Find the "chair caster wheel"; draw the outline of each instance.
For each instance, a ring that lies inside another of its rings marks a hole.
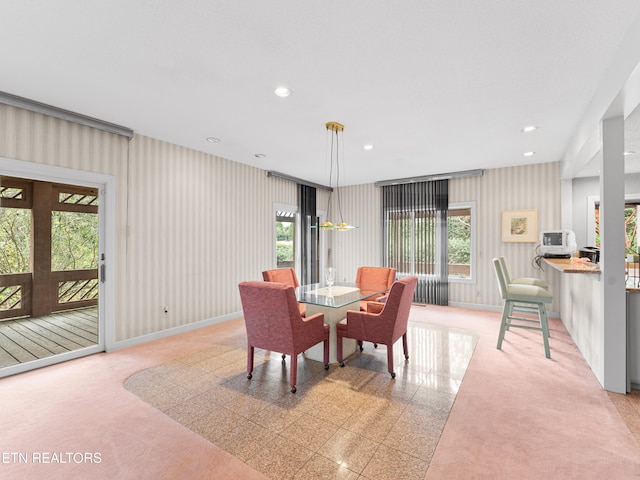
[[[344,362],[341,362],[340,365],[341,368],[344,368],[345,364]]]
[[[359,349],[360,352],[363,352],[364,349],[363,346],[360,346]]]
[[[326,364],[324,366],[325,371],[329,370],[329,366],[330,365]]]
[[[291,393],[296,393],[297,390],[295,386],[291,387]]]
[[[376,348],[377,350],[378,344],[376,343],[374,343],[374,348]]]
[[[395,379],[396,375],[396,373],[391,373],[391,378],[394,379]]]
[[[247,376],[247,379],[250,379],[248,380],[252,379],[252,375],[250,372]]]
[[[408,360],[409,358],[409,356],[407,355],[405,355],[405,360]]]

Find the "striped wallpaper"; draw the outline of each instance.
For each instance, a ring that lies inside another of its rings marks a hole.
[[[450,283],[450,302],[463,304],[502,305],[492,264],[492,258],[503,255],[507,257],[513,276],[539,277],[548,281],[555,301],[548,307],[551,312],[559,312],[560,278],[558,272],[540,271],[532,267],[532,261],[536,254],[534,243],[512,243],[502,242],[501,225],[503,210],[537,209],[538,213],[538,226],[540,230],[561,229],[561,203],[560,162],[485,170],[484,176],[450,180],[449,198],[450,202],[476,201],[477,214],[477,269],[476,284]]]
[[[0,104],[0,156],[21,160],[115,175],[117,182],[116,246],[117,256],[116,274],[117,280],[115,334],[117,342],[202,320],[211,319],[241,310],[237,286],[240,281],[261,278],[261,271],[273,267],[273,203],[295,205],[297,201],[296,184],[276,178],[267,178],[264,171],[136,134],[130,142],[123,137]]]
[[[261,271],[273,267],[273,203],[293,205],[297,203],[296,185],[288,181],[266,176],[262,170],[146,137],[136,135],[130,144],[129,201],[127,251],[125,279],[131,289],[139,288],[140,298],[131,298],[126,307],[126,318],[138,320],[120,328],[122,339],[221,316],[241,310],[237,286],[240,281],[261,279]],[[168,306],[169,312],[165,319],[163,306]]]
[[[477,218],[477,261],[476,284],[450,283],[449,300],[451,304],[501,306],[501,302],[491,260],[497,256],[506,255],[514,276],[534,276],[548,280],[554,299],[548,310],[559,313],[559,276],[558,272],[540,271],[531,266],[535,253],[535,243],[503,243],[501,236],[502,210],[537,209],[539,229],[561,229],[560,162],[548,163],[486,170],[483,176],[454,179],[449,181],[449,202],[475,201]],[[351,232],[334,232],[334,256],[340,280],[354,281],[358,265],[382,265],[381,214],[380,188],[369,185],[341,187],[343,212],[346,220],[360,228]]]
[[[140,135],[129,141],[123,137],[0,104],[0,156],[4,157],[114,175],[117,180],[116,341],[125,340],[202,320],[224,316],[242,310],[236,286],[240,281],[261,278],[261,271],[273,267],[273,204],[297,205],[297,189],[294,183],[265,175],[262,170]],[[540,228],[560,228],[560,194],[559,163],[489,170],[483,176],[450,181],[450,202],[476,200],[478,216],[478,268],[476,284],[450,284],[450,302],[473,305],[499,305],[500,301],[490,259],[501,254],[508,256],[514,275],[539,275],[530,265],[534,245],[501,243],[501,210],[537,208]],[[358,265],[382,265],[379,189],[371,184],[340,187],[344,220],[360,228],[347,232],[326,233],[326,249],[330,249],[338,280],[354,281]],[[554,296],[559,279],[547,272],[540,275],[552,283]],[[318,191],[318,209],[326,209],[326,192]],[[328,218],[337,218],[337,205],[334,200]],[[559,311],[555,300],[550,310]]]
[[[382,254],[381,203],[380,190],[371,184],[365,184],[340,188],[342,211],[345,222],[358,228],[347,231],[339,231],[327,232],[327,236],[331,238],[333,263],[336,268],[336,277],[338,281],[355,282],[358,266],[382,266]],[[334,218],[338,219],[337,203],[333,202],[332,209]]]

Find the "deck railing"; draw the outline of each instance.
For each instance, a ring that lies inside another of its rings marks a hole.
[[[79,270],[51,272],[50,280],[52,301],[50,307],[51,312],[98,305],[98,269],[92,269],[88,270]],[[32,315],[32,273],[19,273],[17,274],[6,274],[0,275],[0,320]]]
[[[30,315],[31,311],[31,297],[32,273],[17,273],[15,274],[6,274],[0,275],[0,320],[3,319]]]
[[[88,270],[80,270],[52,272],[52,283],[53,293],[52,298],[57,299],[56,304],[52,306],[52,311],[66,310],[72,308],[78,308],[97,305],[98,291],[98,269],[90,269]]]

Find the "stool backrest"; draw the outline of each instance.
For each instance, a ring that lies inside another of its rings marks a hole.
[[[494,258],[493,263],[496,276],[498,282],[498,286],[502,299],[506,301],[507,293],[507,282],[503,268],[503,265],[500,258]]]
[[[512,279],[512,276],[506,258],[503,256],[499,257],[498,257],[500,261],[502,269],[502,272],[505,278],[505,280],[507,284],[511,283]]]

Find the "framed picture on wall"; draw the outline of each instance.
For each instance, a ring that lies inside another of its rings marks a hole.
[[[537,210],[511,210],[502,212],[502,242],[538,242],[538,227]]]

